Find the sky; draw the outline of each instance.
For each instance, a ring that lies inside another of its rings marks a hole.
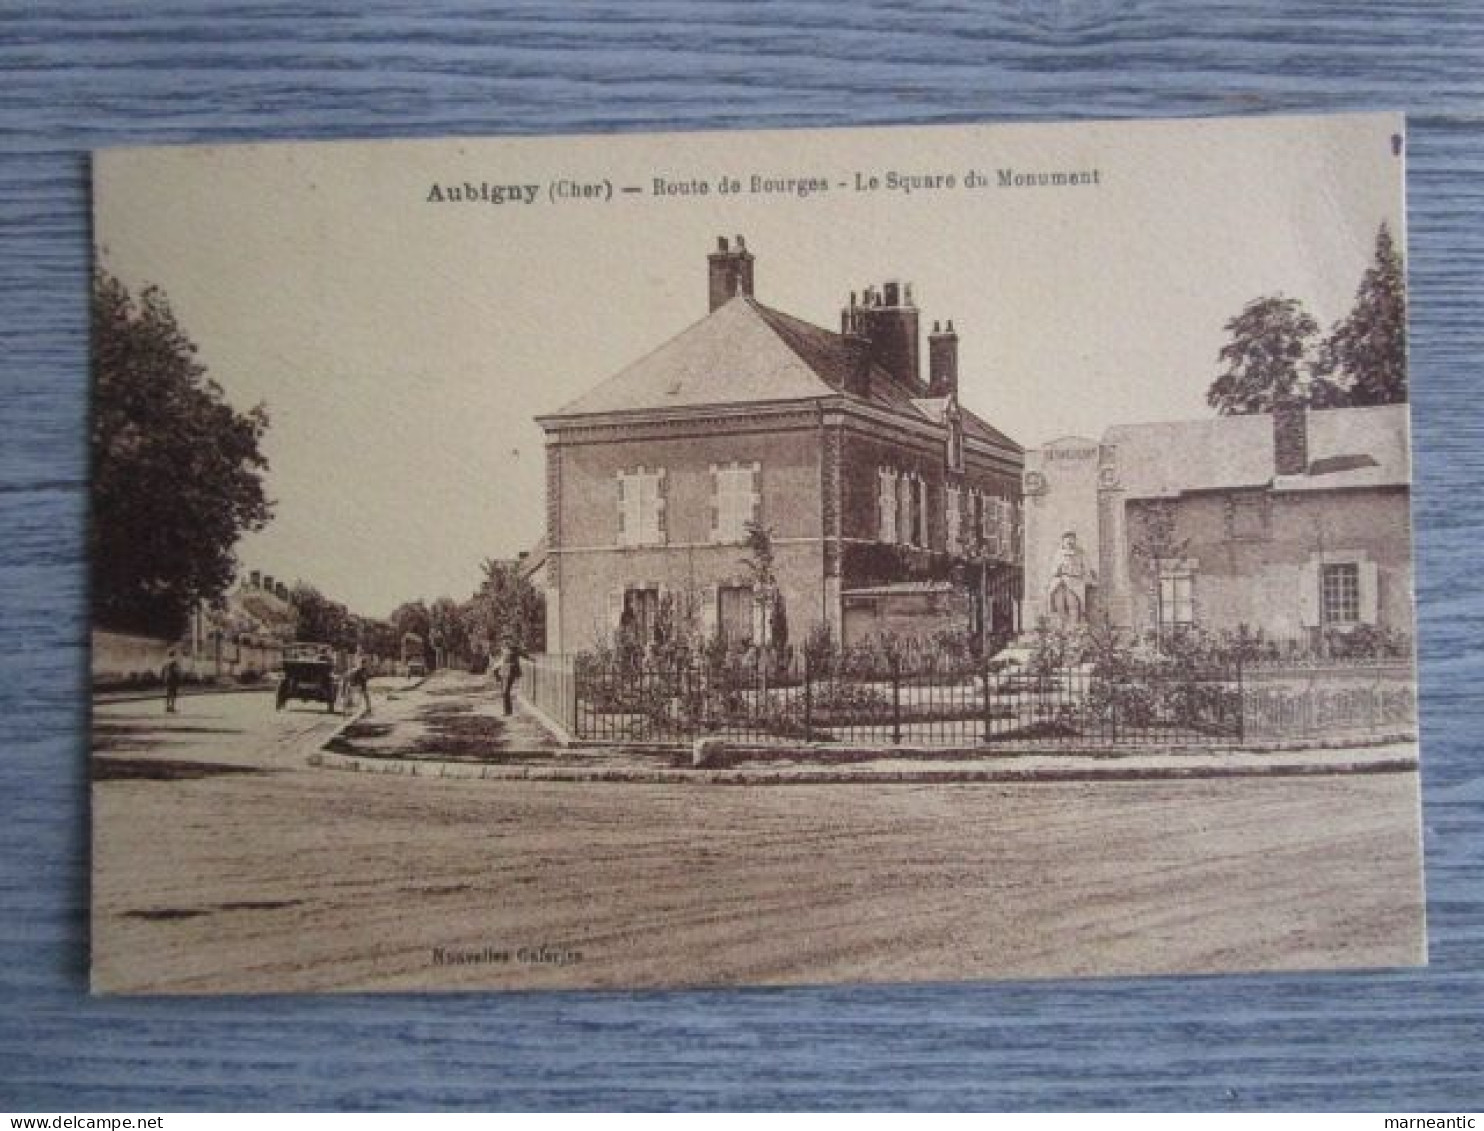
[[[1027,448],[1072,434],[1095,438],[1112,424],[1204,417],[1225,323],[1253,298],[1278,292],[1301,299],[1324,328],[1347,313],[1383,221],[1404,241],[1400,117],[1390,114],[1182,121],[180,147],[104,151],[94,157],[95,238],[101,263],[131,287],[161,286],[205,365],[236,407],[266,404],[273,522],[238,545],[241,567],[313,584],[363,615],[385,615],[406,599],[469,596],[486,557],[510,557],[535,543],[544,525],[544,438],[533,417],[554,411],[707,314],[707,256],[720,236],[743,235],[755,257],[757,300],[833,330],[850,292],[893,279],[912,283],[925,334],[933,321],[952,318],[960,338],[961,400]],[[1001,187],[998,174],[1097,170],[1096,185]],[[889,177],[954,179],[953,186],[889,188]],[[504,185],[535,185],[531,201],[491,201]],[[561,196],[561,183],[596,186],[597,197]],[[829,188],[801,192],[788,181],[823,181]],[[782,191],[752,191],[754,176]]]

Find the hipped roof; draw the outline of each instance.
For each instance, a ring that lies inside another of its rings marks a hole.
[[[816,399],[843,394],[853,360],[844,337],[768,307],[741,294],[547,418],[683,408],[707,408]],[[921,390],[906,388],[879,365],[872,364],[868,403],[940,424],[945,401],[920,398]],[[967,409],[960,410],[967,435],[1019,452],[1020,446]]]

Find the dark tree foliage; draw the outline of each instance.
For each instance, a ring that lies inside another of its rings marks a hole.
[[[1373,262],[1362,277],[1351,313],[1334,327],[1322,345],[1315,366],[1311,402],[1315,408],[1403,403],[1409,398],[1406,362],[1406,300],[1403,262],[1387,226],[1382,223],[1377,236]]]
[[[91,309],[94,387],[90,442],[92,466],[92,522],[89,536],[94,620],[100,625],[170,638],[182,632],[193,600],[218,598],[228,589],[237,568],[233,548],[242,534],[263,527],[272,513],[263,485],[267,464],[259,446],[269,422],[262,404],[242,414],[234,410],[196,357],[197,349],[176,321],[165,294],[148,286],[135,297],[114,276],[100,269],[94,275]]]
[[[1225,416],[1269,412],[1281,399],[1302,395],[1311,345],[1320,328],[1298,300],[1276,295],[1255,299],[1224,326],[1231,338],[1218,354],[1225,369],[1208,388],[1207,403]]]
[[[430,638],[431,618],[429,607],[422,599],[401,604],[391,613],[390,620],[400,637],[409,634],[416,636],[425,642]]]
[[[467,605],[465,619],[470,636],[481,638],[497,651],[505,641],[512,640],[522,648],[537,649],[543,646],[545,631],[545,604],[543,596],[521,572],[521,563],[487,558],[483,564],[485,578],[479,590]]]
[[[296,640],[305,642],[328,643],[339,649],[355,648],[359,642],[359,625],[356,618],[345,605],[328,598],[312,585],[299,580],[291,591],[290,602],[296,614]]]

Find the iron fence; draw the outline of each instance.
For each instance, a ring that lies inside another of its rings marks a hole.
[[[1067,747],[1237,745],[1245,742],[1409,731],[1415,724],[1415,693],[1410,664],[1378,664],[1307,666],[1234,660],[1201,664],[1089,662],[1048,669],[1011,668],[974,657],[930,653],[833,655],[821,659],[796,650],[783,659],[755,653],[718,659],[604,664],[580,658],[548,657],[531,669],[532,696],[577,739],[616,743],[679,744],[710,735],[741,743],[819,742],[866,745]]]

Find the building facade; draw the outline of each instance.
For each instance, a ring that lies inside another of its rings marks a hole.
[[[548,651],[576,653],[624,630],[647,640],[679,623],[739,645],[769,637],[783,623],[796,642],[819,624],[848,641],[881,632],[927,637],[940,630],[967,632],[983,644],[1012,633],[1018,613],[1021,448],[959,402],[958,337],[952,323],[935,325],[927,337],[928,372],[921,374],[920,316],[909,286],[891,282],[849,296],[836,333],[765,306],[754,296],[755,260],[740,236],[707,256],[707,316],[561,410],[538,419],[546,434],[547,520],[544,581]],[[760,593],[745,544],[750,523],[770,531],[775,591]]]
[[[1276,413],[1113,427],[1098,441],[1066,438],[1026,454],[1026,624],[1058,620],[1056,569],[1069,534],[1088,562],[1086,617],[1138,632],[1196,627],[1214,631],[1259,630],[1277,640],[1315,643],[1319,634],[1384,628],[1410,637],[1414,628],[1407,405],[1309,411],[1286,405]]]

